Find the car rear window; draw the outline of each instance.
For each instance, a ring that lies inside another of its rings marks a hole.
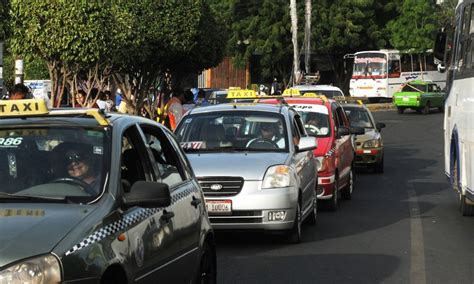
[[[413,84],[407,84],[402,88],[402,92],[427,92],[427,86],[429,85]]]

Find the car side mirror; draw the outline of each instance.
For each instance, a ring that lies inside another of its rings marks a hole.
[[[301,152],[313,150],[317,148],[317,139],[314,137],[301,137],[298,146],[296,146],[297,152]]]
[[[381,129],[386,127],[385,123],[378,122],[377,124],[376,122],[376,129],[380,131],[381,131]]]
[[[361,135],[365,134],[365,128],[361,127],[351,127],[350,130],[350,134]]]
[[[124,194],[123,201],[123,207],[129,208],[135,206],[146,208],[155,208],[166,207],[171,205],[171,196],[168,185],[164,183],[153,182],[145,181],[136,181],[132,186],[129,192]]]
[[[349,128],[341,126],[342,127],[338,127],[337,132],[337,137],[338,139],[344,136],[351,134],[351,132]]]

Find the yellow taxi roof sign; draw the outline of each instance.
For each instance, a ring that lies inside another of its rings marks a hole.
[[[292,88],[288,88],[290,89],[285,89],[282,95],[285,96],[297,96],[301,95],[300,90],[298,89]]]
[[[25,100],[0,100],[0,117],[14,117],[33,116],[44,115],[49,113],[49,109],[47,107],[45,100],[35,99],[27,99]]]
[[[242,89],[231,89],[228,91],[227,98],[230,99],[254,99],[259,98],[254,90]]]

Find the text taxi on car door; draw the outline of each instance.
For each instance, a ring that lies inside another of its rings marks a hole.
[[[315,188],[317,179],[316,166],[312,151],[317,145],[316,140],[308,136],[298,113],[286,105],[270,105],[250,103],[229,103],[193,109],[182,119],[175,132],[193,167],[204,192],[209,215],[213,228],[223,230],[250,230],[285,233],[291,243],[300,242],[302,237],[302,223],[306,220],[315,225],[317,214],[317,200]],[[257,96],[253,90],[229,90],[228,98],[234,100],[254,100]]]
[[[345,199],[350,199],[354,188],[354,162],[355,150],[352,142],[351,134],[364,134],[364,128],[351,127],[345,113],[340,104],[333,100],[327,98],[323,95],[319,95],[315,93],[309,93],[301,94],[299,89],[288,89],[283,92],[283,97],[286,103],[294,108],[300,115],[304,123],[304,127],[309,135],[316,138],[318,143],[318,148],[313,152],[318,162],[318,185],[317,189],[318,199],[323,201],[328,209],[333,210],[337,209],[339,196]],[[278,103],[278,100],[264,100],[263,103]]]
[[[213,234],[203,203],[203,196],[193,171],[171,132],[153,121],[139,117],[104,113],[89,109],[47,109],[43,100],[18,100],[14,101],[0,101],[0,181],[0,283],[165,283],[214,282],[216,274],[215,247]]]

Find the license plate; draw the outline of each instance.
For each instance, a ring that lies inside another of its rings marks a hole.
[[[230,200],[206,200],[206,205],[208,213],[226,214],[230,214],[232,211],[232,201]]]
[[[403,97],[402,100],[406,102],[410,100],[409,99],[408,97]]]

